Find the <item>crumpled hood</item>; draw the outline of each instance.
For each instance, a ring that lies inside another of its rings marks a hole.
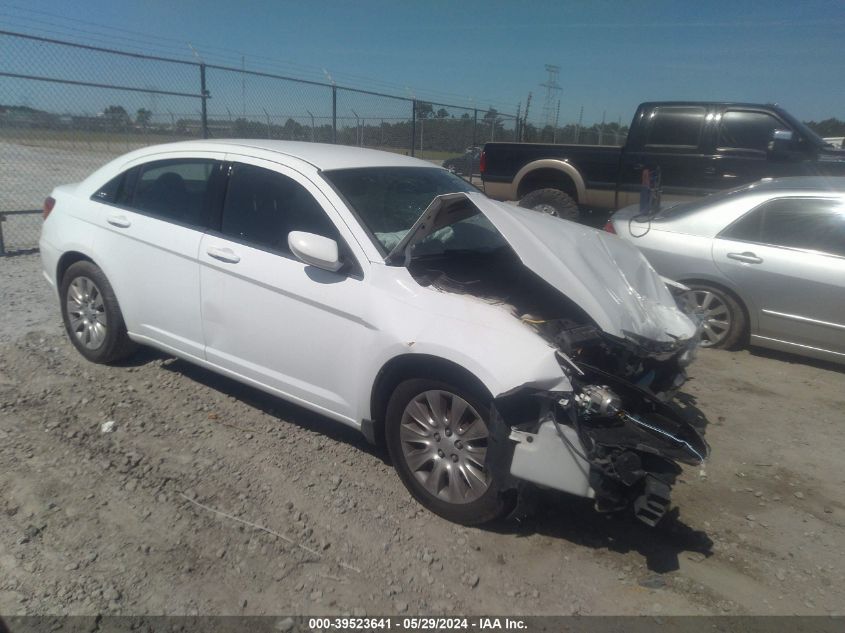
[[[603,331],[619,338],[628,338],[642,344],[641,338],[660,343],[676,343],[688,340],[696,334],[696,326],[678,307],[663,281],[636,247],[611,234],[513,205],[494,201],[479,193],[460,193],[438,196],[388,256],[388,261],[403,253],[408,254],[411,246],[437,230],[475,213],[475,208],[486,216],[512,248],[524,265],[581,307]]]

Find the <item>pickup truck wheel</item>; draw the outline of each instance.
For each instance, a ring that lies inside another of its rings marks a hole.
[[[488,449],[493,440],[490,431],[490,400],[463,387],[426,379],[411,379],[399,384],[390,398],[386,413],[386,442],[393,464],[406,488],[424,507],[448,520],[465,525],[478,525],[499,518],[510,509],[510,500],[500,489],[498,470],[493,467]]]
[[[578,221],[580,215],[577,203],[566,193],[560,190],[551,188],[546,188],[533,191],[524,196],[519,202],[519,206],[545,213],[564,219],[574,221]]]

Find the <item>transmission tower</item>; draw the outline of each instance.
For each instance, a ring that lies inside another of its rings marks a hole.
[[[539,85],[546,88],[546,96],[543,111],[544,126],[550,126],[554,124],[555,112],[555,103],[558,99],[558,94],[563,90],[558,81],[560,71],[560,67],[556,65],[545,64],[545,68],[548,73],[548,78],[546,82]]]

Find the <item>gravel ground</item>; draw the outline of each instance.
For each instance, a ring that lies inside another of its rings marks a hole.
[[[653,530],[625,519],[597,516],[586,501],[545,493],[538,513],[524,521],[481,530],[452,525],[421,509],[406,492],[384,457],[350,429],[177,360],[144,350],[122,367],[102,367],[85,362],[64,338],[54,298],[40,274],[37,255],[0,259],[0,290],[6,309],[0,330],[0,614],[278,614],[402,614],[831,614],[845,605],[845,474],[842,469],[845,375],[833,366],[755,352],[701,352],[682,401],[704,416],[713,456],[705,471],[689,470],[674,491],[677,510]],[[113,432],[101,430],[111,420]]]

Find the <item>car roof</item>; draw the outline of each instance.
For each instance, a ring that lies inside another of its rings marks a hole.
[[[295,158],[306,162],[321,170],[369,167],[437,167],[433,163],[392,152],[340,145],[291,141],[251,139],[210,139],[204,140],[185,141],[152,146],[147,149],[151,155],[163,151],[211,151],[247,153],[251,150],[259,150]]]
[[[845,193],[845,177],[808,176],[788,177],[770,179],[763,179],[746,186],[746,191],[758,193],[773,192],[780,192],[793,190],[799,192],[812,192],[821,194],[828,193],[834,193],[838,194]]]

